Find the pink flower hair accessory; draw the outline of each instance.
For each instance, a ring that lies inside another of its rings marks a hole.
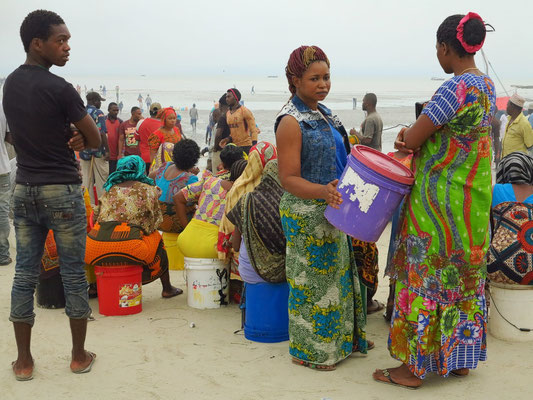
[[[480,44],[474,45],[470,45],[464,41],[464,24],[468,21],[472,19],[476,19],[484,22],[478,13],[470,12],[464,16],[460,21],[457,27],[457,38],[464,49],[469,53],[474,53],[480,50],[484,43],[484,39]]]

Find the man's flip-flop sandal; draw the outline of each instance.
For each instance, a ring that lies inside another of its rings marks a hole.
[[[81,369],[76,369],[78,370],[71,369],[72,372],[76,374],[82,374],[90,372],[94,363],[96,358],[96,354],[89,351],[87,351],[87,352],[91,358],[91,361],[85,368]]]
[[[390,375],[390,372],[386,369],[381,370],[381,371],[383,375],[389,381],[385,381],[378,379],[374,378],[374,380],[381,383],[388,384],[395,386],[398,386],[407,389],[411,390],[415,390],[419,389],[420,386],[413,386],[405,385],[395,382]]]
[[[16,361],[13,361],[12,364],[12,368],[15,375],[16,380],[19,381],[28,381],[33,379],[33,368],[32,366],[31,372],[26,374],[20,373],[17,374],[15,371],[14,366],[15,368]]]

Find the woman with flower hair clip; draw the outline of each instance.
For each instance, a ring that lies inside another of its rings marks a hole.
[[[444,72],[455,75],[440,87],[412,127],[401,130],[394,146],[404,153],[414,153],[413,164],[415,182],[409,197],[405,198],[396,238],[391,277],[396,279],[395,300],[388,343],[390,355],[403,363],[399,367],[374,371],[374,380],[413,389],[418,388],[428,372],[435,372],[444,377],[451,376],[463,377],[481,361],[486,360],[486,335],[487,311],[484,291],[486,271],[485,255],[489,245],[489,218],[491,203],[491,121],[495,111],[495,91],[493,81],[475,66],[474,56],[484,43],[486,32],[485,24],[478,14],[470,13],[466,15],[454,15],[444,19],[437,32],[437,58]]]

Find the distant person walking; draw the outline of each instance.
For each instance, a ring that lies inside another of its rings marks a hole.
[[[195,104],[193,104],[192,107],[189,112],[190,117],[190,121],[193,132],[193,134],[196,134],[196,125],[198,118],[198,111]]]
[[[233,143],[237,146],[242,148],[247,154],[252,146],[256,144],[258,139],[259,130],[256,125],[254,117],[251,111],[242,105],[240,104],[241,94],[237,89],[228,89],[226,96],[226,102],[229,107],[229,109],[226,114],[226,122],[230,129],[230,137],[222,140],[219,145],[223,146],[229,142]]]
[[[11,308],[10,319],[13,323],[18,352],[18,356],[12,367],[17,380],[25,381],[33,378],[34,360],[30,349],[32,328],[35,320],[34,305],[34,291],[39,278],[41,258],[47,233],[52,230],[56,243],[66,302],[65,312],[69,318],[72,338],[72,358],[69,366],[73,373],[89,372],[95,360],[96,355],[85,350],[87,319],[91,313],[88,301],[87,283],[84,268],[87,221],[78,167],[73,150],[79,151],[85,147],[98,148],[101,140],[100,133],[92,117],[88,115],[82,100],[72,85],[48,71],[51,66],[63,66],[68,62],[70,49],[69,45],[70,33],[61,17],[50,11],[38,10],[29,13],[21,25],[20,34],[27,55],[25,63],[9,75],[5,82],[3,96],[4,108],[17,153],[18,166],[13,200],[14,206],[14,222],[17,244],[17,257],[11,297]],[[69,127],[72,122],[80,132],[73,133]],[[57,334],[56,326],[49,335]]]
[[[362,110],[366,111],[367,115],[361,126],[359,133],[355,128],[350,129],[350,134],[358,137],[361,143],[382,152],[382,139],[383,123],[380,116],[376,110],[377,100],[377,96],[373,93],[367,93],[364,97],[362,103]]]
[[[109,174],[109,169],[108,160],[109,154],[107,138],[106,123],[106,119],[104,114],[100,109],[101,105],[101,101],[106,99],[101,97],[99,93],[95,92],[89,92],[86,97],[87,101],[87,112],[94,120],[100,132],[102,145],[96,149],[88,149],[84,150],[79,153],[83,180],[83,186],[88,189],[91,201],[91,204],[97,204],[94,194],[93,186],[96,186],[97,197],[101,196],[103,189],[103,185],[106,181]]]
[[[141,93],[140,92],[137,100],[139,104],[139,108],[141,109],[141,112],[143,112],[143,100],[144,100]]]
[[[147,96],[145,100],[145,105],[146,103],[147,110],[149,110],[152,103],[152,100],[149,94],[147,94]]]
[[[123,121],[119,118],[118,119],[119,108],[117,104],[111,101],[108,106],[108,114],[106,117],[106,124],[107,136],[109,152],[109,174],[115,173],[119,153],[118,149],[119,143],[119,129],[120,125]]]
[[[118,105],[119,107],[119,113],[123,113],[122,112],[124,106],[122,101],[120,101]]]

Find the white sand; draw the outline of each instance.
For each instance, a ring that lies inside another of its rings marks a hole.
[[[70,334],[64,310],[45,310],[36,308],[37,319],[33,332],[32,349],[36,364],[34,381],[16,383],[10,366],[16,355],[16,347],[9,316],[10,292],[14,269],[13,265],[0,268],[0,330],[5,338],[0,341],[0,399],[178,399],[223,399],[227,400],[284,399],[378,399],[393,398],[397,400],[414,398],[517,399],[531,398],[530,383],[533,365],[533,343],[508,343],[489,337],[488,352],[490,359],[464,379],[444,379],[431,374],[421,389],[416,392],[377,383],[372,380],[371,373],[377,368],[393,367],[399,364],[389,356],[386,346],[388,327],[380,313],[369,316],[367,330],[369,338],[376,342],[376,348],[366,356],[354,355],[341,363],[335,372],[316,371],[292,364],[288,352],[288,343],[264,344],[247,341],[242,333],[234,334],[241,326],[241,312],[236,304],[217,310],[202,311],[189,308],[186,303],[186,294],[170,299],[160,298],[161,286],[157,281],[143,288],[143,312],[133,316],[107,317],[98,314],[98,300],[91,300],[95,321],[89,322],[87,348],[98,354],[92,373],[74,376],[69,370],[70,350]],[[412,122],[414,117],[413,107],[381,109],[385,126]],[[273,122],[277,111],[253,111],[263,132],[259,139],[273,141]],[[192,136],[187,117],[182,122],[185,133],[203,144],[208,112],[200,109],[198,133]],[[338,113],[347,129],[359,126],[364,116],[361,110],[343,111]],[[380,251],[380,268],[384,270],[389,234],[388,229],[378,243]],[[388,293],[388,279],[382,278],[376,298],[385,303]],[[182,271],[171,271],[171,281],[186,290]],[[384,150],[389,151],[397,129],[384,133]],[[11,234],[12,256],[15,242],[13,230]],[[189,323],[194,321],[196,328],[190,328]],[[200,164],[205,165],[205,157]]]
[[[70,335],[64,310],[47,310],[36,308],[37,320],[33,330],[32,347],[36,365],[34,379],[28,382],[16,382],[9,365],[16,357],[16,347],[11,324],[8,320],[12,277],[14,264],[0,269],[0,307],[3,317],[0,321],[0,330],[5,338],[0,341],[0,399],[223,399],[227,400],[272,399],[393,399],[442,398],[488,399],[531,399],[530,381],[533,364],[533,347],[531,343],[508,343],[489,337],[488,352],[490,359],[464,379],[451,378],[445,379],[431,374],[419,391],[411,391],[377,383],[371,379],[373,369],[395,366],[399,363],[390,358],[386,346],[388,327],[380,313],[369,316],[367,330],[369,337],[376,342],[376,348],[366,356],[353,355],[339,365],[337,370],[332,372],[317,371],[292,364],[288,354],[288,342],[269,344],[250,342],[241,334],[232,333],[240,328],[241,314],[237,305],[205,311],[188,308],[185,294],[168,300],[160,297],[161,287],[158,281],[143,287],[143,313],[130,316],[105,317],[99,314],[97,300],[91,300],[95,320],[89,323],[86,347],[99,355],[91,373],[84,375],[74,375],[69,371]],[[389,233],[388,229],[379,241],[380,265],[384,265]],[[172,282],[185,289],[182,271],[171,271]],[[387,280],[382,278],[377,298],[384,302],[387,296]],[[195,322],[196,328],[189,328],[189,322]],[[11,245],[15,244],[12,232]]]

